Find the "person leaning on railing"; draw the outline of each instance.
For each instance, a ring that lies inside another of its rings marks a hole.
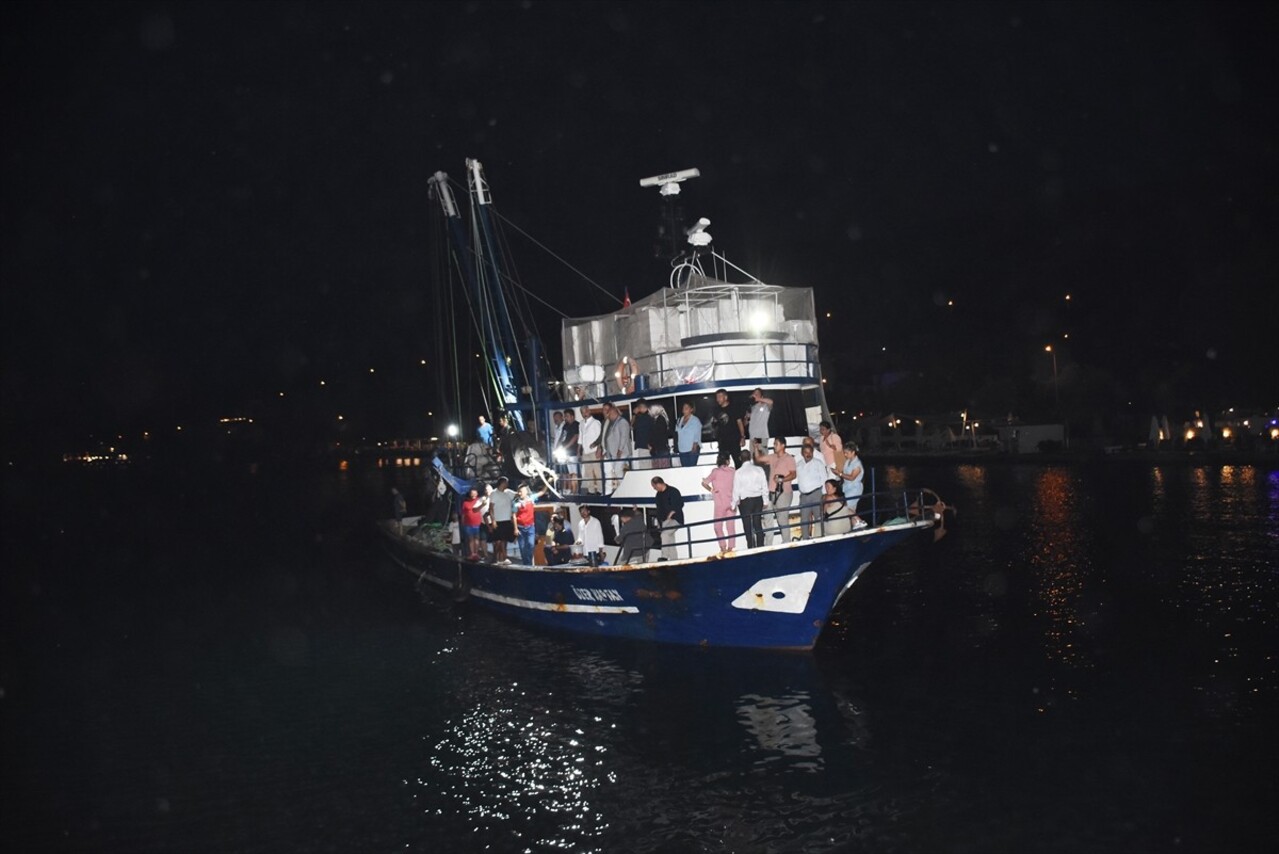
[[[806,436],[801,447],[801,458],[796,465],[795,489],[799,492],[799,497],[801,520],[801,538],[807,540],[813,536],[814,526],[821,523],[821,502],[823,486],[827,478],[827,469],[823,460],[815,455],[815,442]],[[818,527],[817,535],[821,536],[821,531]]]

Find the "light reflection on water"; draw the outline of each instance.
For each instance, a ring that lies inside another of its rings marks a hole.
[[[1081,494],[1081,484],[1073,470],[1061,467],[1044,468],[1036,479],[1029,523],[1031,527],[1031,546],[1027,555],[1037,599],[1046,617],[1046,624],[1043,628],[1049,657],[1076,667],[1089,667],[1091,663],[1077,640],[1085,621],[1078,607],[1086,585],[1093,588],[1100,582],[1094,576],[1088,527],[1082,522],[1084,512],[1079,505],[1086,500]]]

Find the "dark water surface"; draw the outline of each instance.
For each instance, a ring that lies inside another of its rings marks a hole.
[[[2,671],[3,837],[9,850],[174,851],[1102,852],[1107,851],[1268,851],[1276,836],[1279,584],[1279,473],[1266,467],[941,465],[882,468],[879,485],[930,485],[961,509],[952,533],[934,545],[925,536],[887,555],[860,580],[812,655],[738,654],[605,644],[531,631],[443,597],[420,601],[410,577],[381,556],[367,522],[383,507],[392,476],[409,486],[411,471],[156,478],[137,471],[70,472],[40,479],[9,473],[5,481]]]

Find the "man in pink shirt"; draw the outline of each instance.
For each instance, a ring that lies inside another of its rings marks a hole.
[[[770,544],[774,544],[773,535],[779,536],[782,543],[790,542],[790,509],[793,497],[793,482],[796,476],[796,459],[787,452],[784,437],[778,436],[773,439],[773,452],[768,454],[759,453],[756,458],[757,464],[768,466],[769,472],[770,504],[766,506],[765,520],[766,532]],[[771,526],[767,515],[771,511],[772,517]]]

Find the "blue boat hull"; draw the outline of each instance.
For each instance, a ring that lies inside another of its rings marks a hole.
[[[662,643],[724,647],[811,649],[837,602],[876,557],[930,523],[915,522],[830,538],[742,552],[732,558],[677,561],[613,567],[537,567],[476,563],[433,550],[397,534],[392,525],[382,525],[393,558],[425,581],[482,605],[533,624],[592,635]]]

